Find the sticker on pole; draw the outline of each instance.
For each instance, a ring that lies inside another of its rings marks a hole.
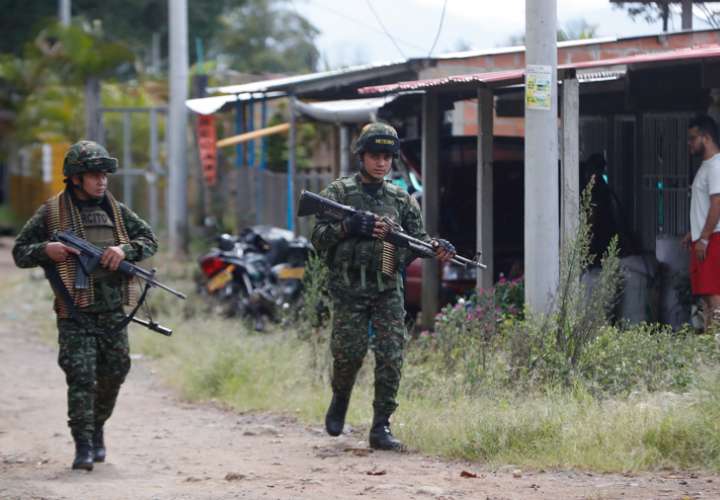
[[[548,65],[529,65],[526,67],[525,90],[525,109],[547,110],[551,109],[552,66]]]

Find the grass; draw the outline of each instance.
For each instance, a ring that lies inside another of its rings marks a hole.
[[[704,368],[703,376],[683,393],[635,391],[628,395],[598,399],[581,387],[547,387],[524,392],[490,385],[472,396],[461,389],[456,376],[438,371],[409,356],[399,397],[400,407],[393,420],[393,431],[413,449],[449,458],[466,459],[494,466],[508,464],[533,468],[581,468],[600,472],[680,469],[720,470],[720,379],[716,367]],[[203,314],[203,302],[192,295],[186,304],[155,291],[152,301],[159,321],[173,327],[175,332],[170,339],[133,325],[130,332],[132,351],[153,359],[163,377],[185,398],[195,401],[216,401],[239,411],[269,411],[295,415],[300,421],[321,426],[329,397],[327,343],[317,351],[294,332],[278,328],[267,334],[252,333],[241,322],[216,318]],[[4,280],[0,300],[9,305],[15,322],[38,332],[48,341],[54,339],[54,319],[50,311],[50,293],[38,275],[31,279],[26,271],[12,271]],[[348,422],[364,432],[370,424],[372,408],[372,355],[361,372],[351,403]],[[169,283],[189,291],[188,278],[192,271],[181,265],[160,273]]]

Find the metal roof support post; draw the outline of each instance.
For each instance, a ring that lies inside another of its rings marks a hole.
[[[260,166],[260,170],[265,170],[267,167],[267,137],[263,137],[261,140],[261,149]],[[267,100],[263,98],[261,105],[261,128],[263,129],[267,128]]]
[[[557,289],[559,278],[559,200],[557,98],[557,4],[556,0],[526,0],[526,77],[525,126],[524,243],[525,301],[530,310],[537,313],[549,313],[552,306],[552,298]]]
[[[252,98],[247,102],[247,131],[251,133],[254,129],[254,102]],[[248,143],[248,164],[250,168],[255,168],[255,141],[251,139]]]
[[[258,190],[258,182],[259,174],[255,171],[256,161],[255,140],[248,140],[248,166],[250,171],[248,173],[248,180],[252,182],[252,186],[247,186],[254,188],[254,193],[250,190],[249,190],[253,200],[255,216],[255,223],[258,224],[260,219],[262,210],[261,201],[261,197]],[[246,108],[247,120],[247,132],[253,132],[255,129],[254,125],[255,109],[253,97],[251,96]]]
[[[295,98],[293,94],[289,94],[289,119],[290,125],[288,141],[288,162],[287,185],[287,226],[290,231],[294,230],[294,205],[295,201],[294,190],[294,181],[296,166],[296,114],[294,100]]]
[[[264,222],[265,195],[264,188],[265,183],[264,181],[265,171],[267,167],[267,137],[263,136],[261,139],[261,147],[259,165],[259,169],[255,172],[256,176],[256,223],[260,224]],[[267,100],[263,99],[261,102],[261,128],[264,129],[267,127]]]
[[[339,173],[341,177],[349,175],[350,171],[351,158],[350,151],[350,138],[349,126],[345,124],[339,124],[339,136],[340,158],[340,166]]]
[[[437,236],[439,228],[439,131],[440,120],[439,101],[437,95],[432,93],[424,93],[422,104],[422,183],[423,187],[422,204],[422,213],[426,232],[432,236]],[[422,293],[421,297],[422,309],[421,323],[424,328],[432,329],[434,325],[434,318],[439,309],[439,293],[440,289],[439,276],[439,265],[437,259],[422,259]]]
[[[561,184],[561,248],[565,248],[576,236],[579,223],[579,205],[580,201],[579,190],[579,84],[576,78],[565,78],[562,84],[562,152],[561,171],[562,175]]]
[[[247,185],[248,173],[243,167],[245,163],[245,154],[244,143],[240,143],[235,146],[235,161],[236,191],[235,196],[236,228],[239,233],[248,223],[247,216],[249,208],[249,186]],[[237,134],[242,134],[245,130],[245,109],[244,102],[237,100],[235,107],[235,130]]]
[[[492,287],[494,283],[494,270],[493,266],[494,256],[493,224],[494,218],[493,205],[494,201],[493,178],[493,136],[494,108],[493,91],[488,88],[479,88],[478,93],[477,179],[476,246],[477,250],[482,252],[482,259],[488,268],[484,270],[477,270],[477,276],[476,285],[478,289],[486,289]]]
[[[236,101],[235,110],[236,111],[235,118],[235,131],[237,135],[242,134],[245,130],[244,131],[245,113],[244,104],[241,100]],[[235,163],[236,167],[241,167],[244,162],[244,144],[240,143],[236,145],[236,156]]]

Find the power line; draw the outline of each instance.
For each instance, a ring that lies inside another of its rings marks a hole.
[[[308,0],[309,2],[314,4],[318,7],[323,9],[339,17],[355,23],[359,25],[372,30],[376,32],[386,34],[383,30],[374,25],[348,15],[342,12],[315,0]],[[395,40],[407,46],[415,49],[424,51],[424,48],[411,42],[396,37]]]
[[[383,31],[393,44],[400,53],[403,58],[408,59],[404,53],[393,37],[389,32],[383,23],[381,19],[375,10],[370,0],[366,0],[366,3],[379,24]]]
[[[439,23],[435,38],[428,54],[428,58],[431,57],[434,50],[439,39],[442,29],[446,11],[447,3],[448,0],[444,0],[443,6]]]

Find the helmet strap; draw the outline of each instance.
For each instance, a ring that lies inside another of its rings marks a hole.
[[[66,179],[66,183],[79,193],[83,195],[82,198],[91,201],[101,201],[102,197],[93,196],[85,190],[83,184],[84,180],[83,178],[83,174],[74,174],[79,177],[80,181],[79,185],[74,183],[72,177]]]
[[[363,159],[363,155],[365,154],[365,151],[358,153],[359,165],[359,171],[363,180],[364,181],[368,181],[368,183],[379,183],[383,182],[384,178],[379,179],[373,176],[369,173],[365,167]]]

